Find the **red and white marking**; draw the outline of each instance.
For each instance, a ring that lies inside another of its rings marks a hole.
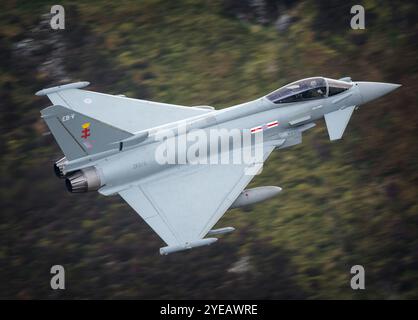
[[[275,127],[279,125],[278,121],[274,121],[255,127],[254,127],[250,129],[251,133],[255,133],[260,132],[264,130],[269,129]]]
[[[258,127],[251,128],[251,133],[256,133],[262,131],[263,131],[263,130],[262,126],[256,126]]]
[[[267,123],[267,127],[270,128],[275,127],[279,125],[278,121],[272,121],[274,122]]]

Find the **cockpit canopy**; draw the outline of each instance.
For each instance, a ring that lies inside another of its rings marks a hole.
[[[308,78],[291,83],[281,88],[280,88],[265,97],[275,104],[284,103],[290,103],[321,98],[338,94],[352,87],[352,83],[320,77],[314,77],[312,78]]]

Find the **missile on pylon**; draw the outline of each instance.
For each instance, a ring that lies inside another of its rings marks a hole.
[[[245,207],[256,203],[264,201],[271,198],[275,196],[282,191],[282,188],[275,186],[262,186],[264,187],[259,187],[245,190],[240,194],[231,206],[230,209],[239,208]]]
[[[167,246],[165,247],[160,248],[160,254],[163,255],[167,255],[175,252],[182,251],[198,247],[210,245],[218,240],[217,238],[204,238],[206,239],[202,239],[191,242],[186,243],[182,245]]]

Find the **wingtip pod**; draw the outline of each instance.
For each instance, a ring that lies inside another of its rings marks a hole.
[[[214,243],[219,239],[215,238],[204,238],[206,239],[202,239],[187,243],[183,245],[168,246],[160,248],[160,254],[163,255],[167,255],[171,253],[187,250],[198,247],[210,245]]]
[[[84,81],[80,82],[71,83],[67,84],[43,89],[35,93],[36,96],[42,96],[50,94],[56,92],[69,89],[80,89],[88,86],[89,84],[90,86],[90,82]]]

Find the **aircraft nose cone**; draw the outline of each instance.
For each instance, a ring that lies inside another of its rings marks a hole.
[[[364,104],[368,102],[376,99],[387,94],[401,86],[402,85],[389,83],[371,82],[357,82],[358,87]]]

